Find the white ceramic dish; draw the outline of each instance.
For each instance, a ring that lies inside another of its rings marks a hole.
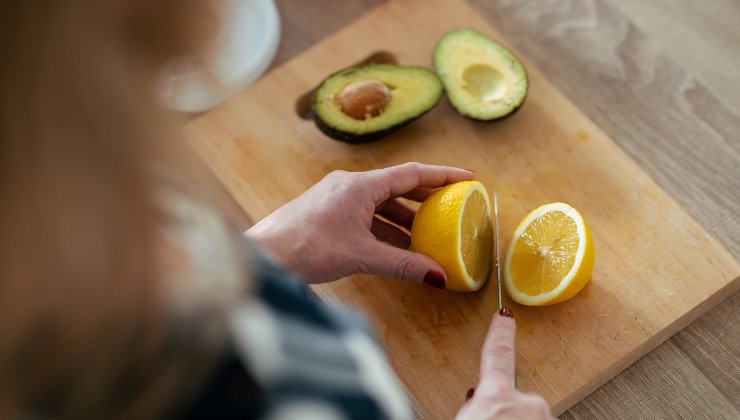
[[[272,0],[214,0],[222,3],[222,24],[220,32],[213,41],[211,58],[207,64],[202,64],[191,58],[183,58],[176,60],[163,72],[160,88],[160,94],[168,107],[185,112],[202,112],[218,105],[256,81],[267,69],[275,56],[280,38],[280,21],[277,8]]]

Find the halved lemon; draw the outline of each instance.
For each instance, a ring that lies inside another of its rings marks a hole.
[[[524,305],[537,306],[551,305],[570,299],[580,291],[590,279],[594,263],[594,247],[589,228],[583,218],[577,210],[565,203],[551,203],[539,207],[526,216],[515,230],[513,238],[509,246],[505,262],[504,279],[506,290],[515,301]]]
[[[465,181],[443,187],[428,198],[417,211],[411,230],[411,242],[413,250],[424,254],[435,260],[444,268],[447,275],[447,289],[459,291],[474,291],[479,289],[490,276],[492,263],[493,230],[490,203],[485,187],[479,181]]]

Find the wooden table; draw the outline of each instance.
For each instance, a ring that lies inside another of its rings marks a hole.
[[[519,51],[633,158],[645,171],[735,257],[740,259],[740,53],[740,4],[731,0],[716,0],[710,5],[687,1],[554,0],[547,2],[528,0],[471,0],[472,5]],[[561,417],[570,418],[740,418],[740,294],[735,294],[593,393]],[[316,0],[309,2],[278,0],[283,26],[283,36],[273,69],[379,4],[382,0]],[[245,228],[252,223],[206,170],[200,177],[231,218]]]

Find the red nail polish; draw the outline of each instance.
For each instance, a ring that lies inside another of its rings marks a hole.
[[[434,287],[440,289],[446,289],[446,280],[444,274],[437,271],[431,270],[425,276],[423,282],[429,286]]]
[[[504,307],[500,309],[499,314],[500,315],[506,317],[512,318],[514,317],[513,312],[508,308]]]
[[[471,388],[467,391],[465,401],[467,401],[471,399],[474,395],[475,391],[475,388]]]

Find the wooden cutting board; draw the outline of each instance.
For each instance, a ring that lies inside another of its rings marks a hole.
[[[590,284],[572,300],[552,307],[528,308],[506,300],[517,320],[517,372],[520,389],[542,393],[553,406],[554,415],[561,413],[740,287],[740,265],[603,133],[524,59],[531,80],[528,99],[518,114],[498,123],[477,123],[458,117],[445,100],[426,116],[388,138],[374,143],[354,146],[330,140],[295,112],[297,100],[330,73],[384,50],[396,56],[402,64],[431,66],[431,54],[437,39],[450,29],[471,26],[506,44],[505,40],[464,3],[452,0],[431,3],[413,0],[389,2],[273,72],[236,98],[193,122],[185,129],[192,142],[251,218],[258,220],[296,196],[334,169],[365,170],[413,161],[471,168],[490,191],[499,191],[501,219],[501,249],[504,254],[515,226],[531,209],[548,202],[564,201],[579,209],[592,228],[596,249],[596,265]],[[477,293],[464,294],[368,276],[357,276],[315,288],[321,296],[334,297],[370,315],[417,412],[424,418],[452,418],[464,400],[465,391],[477,383],[480,347],[497,304],[496,286],[492,281]]]

